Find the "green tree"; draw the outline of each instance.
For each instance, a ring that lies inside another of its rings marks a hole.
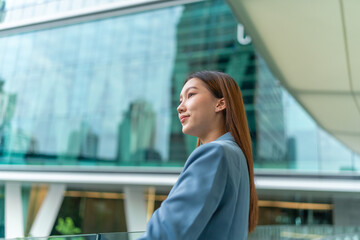
[[[81,229],[75,226],[74,221],[69,217],[64,218],[59,218],[58,222],[55,228],[60,234],[65,235],[74,235],[79,234],[81,233]],[[72,238],[72,239],[77,240],[83,240],[83,238],[81,237]],[[54,240],[65,240],[65,238],[61,238],[54,238]]]

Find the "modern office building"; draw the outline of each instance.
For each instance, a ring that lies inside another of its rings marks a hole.
[[[275,224],[360,224],[356,217],[345,217],[349,212],[345,206],[344,195],[354,210],[360,206],[358,183],[360,164],[356,121],[348,121],[354,134],[329,128],[321,107],[315,109],[305,95],[311,93],[298,91],[291,84],[303,80],[295,73],[284,73],[282,62],[277,62],[276,53],[282,48],[276,45],[270,53],[266,47],[269,38],[261,24],[264,13],[255,11],[259,6],[246,5],[246,1],[200,0],[139,0],[135,1],[115,0],[0,0],[0,183],[0,236],[12,237],[144,230],[146,220],[159,205],[175,182],[187,157],[195,147],[196,139],[183,134],[176,110],[183,81],[189,73],[205,69],[223,71],[234,77],[242,91],[253,144],[256,184],[260,199],[260,225]],[[343,118],[329,119],[334,126]],[[319,91],[327,85],[325,81],[315,91]],[[303,69],[309,78],[312,69]],[[350,116],[359,120],[359,111]],[[346,101],[340,106],[345,111],[348,106]],[[253,11],[241,12],[248,7]],[[322,62],[311,62],[318,65],[322,66]],[[283,20],[276,22],[280,27]],[[313,59],[301,59],[309,62]]]

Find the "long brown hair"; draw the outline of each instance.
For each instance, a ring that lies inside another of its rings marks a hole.
[[[226,108],[223,112],[225,119],[225,127],[226,131],[230,132],[238,145],[242,150],[246,158],[247,162],[250,184],[250,198],[249,221],[249,226],[248,231],[251,232],[256,228],[258,217],[257,193],[255,188],[253,163],[252,144],[247,121],[246,114],[241,92],[239,87],[232,77],[225,73],[213,71],[201,71],[190,74],[184,83],[193,78],[203,81],[209,90],[216,98],[220,98],[224,97],[226,105]],[[201,144],[198,137],[197,146]]]

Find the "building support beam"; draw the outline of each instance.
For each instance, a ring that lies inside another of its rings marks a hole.
[[[333,217],[333,224],[336,226],[359,226],[360,224],[360,220],[359,215],[357,209],[359,209],[360,207],[360,199],[359,197],[355,198],[337,197],[333,199],[334,206]]]
[[[66,184],[51,184],[49,188],[48,192],[41,206],[30,231],[30,235],[33,237],[42,237],[49,236],[53,227],[60,208],[63,201],[64,195],[66,188]]]
[[[127,229],[128,232],[143,231],[147,230],[146,229],[146,205],[144,197],[144,188],[142,187],[131,186],[127,186],[124,188],[125,198],[125,209]]]
[[[5,187],[5,238],[19,238],[24,237],[24,228],[23,213],[22,200],[21,187],[21,183],[17,182],[6,182]]]

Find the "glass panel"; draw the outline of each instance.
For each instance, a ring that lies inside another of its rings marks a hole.
[[[36,0],[0,0],[0,22],[9,23],[18,22],[26,20],[30,20],[41,17],[52,17],[56,14],[60,14],[70,12],[75,10],[88,9],[100,6],[106,4],[110,2],[119,2],[125,0],[85,0],[87,1],[79,0],[44,0],[40,1]]]
[[[1,51],[6,52],[0,58],[17,66],[16,70],[7,68],[4,63],[1,68],[3,105],[2,136],[3,140],[1,164],[11,164],[122,165],[159,165],[168,162],[170,129],[170,78],[173,65],[175,52],[174,43],[175,31],[165,31],[160,40],[157,35],[151,34],[154,29],[174,29],[183,7],[176,7],[163,10],[81,24],[2,38]],[[14,51],[18,52],[22,57],[14,57]],[[123,46],[113,48],[108,46]],[[161,18],[169,21],[160,21]]]
[[[144,232],[131,232],[127,233],[125,232],[123,233],[104,233],[98,234],[102,237],[99,239],[104,240],[125,240],[134,239],[138,238],[142,236]]]
[[[97,240],[98,238],[98,234],[85,234],[83,235],[70,235],[58,236],[40,237],[32,237],[20,238],[16,238],[16,240]]]
[[[360,226],[350,226],[346,227],[340,226],[336,227],[332,226],[303,226],[299,227],[293,226],[258,226],[253,232],[248,235],[248,240],[288,240],[293,239],[304,240],[308,239],[329,240],[342,240],[359,239],[360,235]],[[16,238],[19,240],[87,240],[94,240],[98,239],[107,240],[122,240],[135,239],[141,236],[145,232],[124,232],[120,233],[106,233],[82,235],[67,235],[61,236],[39,237]]]
[[[98,239],[98,235],[96,234],[91,234],[85,235],[85,234],[83,235],[75,235],[57,236],[53,236],[46,238],[41,238],[41,240],[43,239],[56,240],[96,240]]]
[[[311,239],[320,239],[318,240],[333,239],[343,240],[348,239],[357,239],[360,235],[360,226],[351,226],[347,227],[339,226],[303,226],[299,227],[293,226],[258,226],[253,233],[249,234],[248,240],[270,240],[275,239],[279,240],[302,239],[300,240]],[[353,236],[355,238],[349,238]]]
[[[292,169],[304,171],[358,171],[360,157],[324,131],[317,124],[280,84],[251,44],[241,45],[237,38],[238,24],[231,11],[224,1],[213,0],[200,2],[49,29],[19,34],[0,38],[0,164],[55,165],[150,166],[175,166],[182,167],[186,159],[195,147],[196,138],[183,134],[176,110],[183,81],[190,72],[206,69],[224,71],[233,76],[242,90],[253,146],[255,169]],[[84,7],[86,1],[59,1],[42,1],[43,9],[71,9]],[[22,9],[26,1],[8,1],[6,6],[17,3],[11,9]],[[34,3],[27,2],[28,6],[35,7]],[[104,1],[89,1],[96,4]]]
[[[69,235],[58,236],[40,237],[34,237],[16,238],[16,240],[95,240],[99,239],[104,240],[124,240],[135,239],[143,235],[144,232],[121,232],[117,233],[109,233],[89,234]]]
[[[320,239],[323,240],[359,240],[360,238],[360,233],[349,233],[345,234],[338,234],[335,236],[328,236],[324,238]]]
[[[54,225],[51,234],[52,235],[80,234],[81,233],[85,234],[97,232],[126,232],[126,225],[124,201],[124,193],[106,192],[89,192],[72,190],[65,193],[65,196]]]

